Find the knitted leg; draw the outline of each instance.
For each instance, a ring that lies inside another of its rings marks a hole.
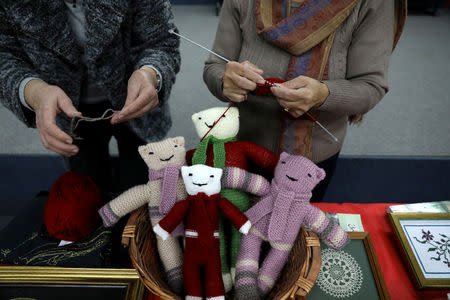
[[[159,255],[163,265],[164,269],[166,272],[167,282],[171,290],[178,294],[183,294],[183,285],[182,262],[183,264],[182,255],[182,251],[177,238],[170,236],[167,240],[163,241],[158,235],[157,240],[157,244]]]
[[[224,189],[221,191],[221,195],[232,203],[242,212],[248,210],[250,201],[248,195],[245,193],[240,191],[229,189]],[[231,231],[230,229],[231,234],[230,255],[230,267],[231,267],[230,271],[232,276],[232,280],[234,281],[235,268],[240,246],[241,234],[234,226],[231,226]]]
[[[269,252],[264,261],[261,267],[258,277],[258,289],[261,299],[265,297],[273,287],[280,274],[281,271],[286,262],[293,244],[272,244],[272,248]]]
[[[258,237],[250,232],[248,235],[242,237],[241,242],[240,249],[236,264],[235,291],[235,300],[255,300],[259,298],[257,287],[258,264],[262,240]]]
[[[206,280],[205,289],[206,299],[224,299],[225,292],[221,274],[220,259],[218,245],[217,243],[217,251],[211,250],[205,267],[205,276]]]
[[[190,247],[188,241],[186,249],[184,256],[183,271],[184,282],[186,291],[186,299],[193,300],[199,300],[203,299],[202,296],[202,287],[200,271],[200,266],[197,260],[197,254],[194,248]]]
[[[221,267],[222,277],[226,293],[232,289],[232,283],[231,276],[229,271],[229,267],[227,255],[228,251],[227,250],[227,245],[225,232],[224,227],[224,218],[221,214],[221,216],[219,220],[219,230],[220,252],[220,257]]]

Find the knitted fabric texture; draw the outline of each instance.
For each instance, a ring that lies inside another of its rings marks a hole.
[[[143,205],[147,204],[152,225],[156,225],[168,212],[178,200],[186,199],[186,191],[179,171],[181,166],[185,164],[185,150],[184,146],[185,142],[183,137],[178,137],[174,138],[170,138],[160,142],[147,144],[138,148],[139,153],[149,168],[149,180],[148,184],[136,186],[126,191],[108,203],[100,209],[99,213],[103,220],[104,226],[108,227],[113,225],[122,217]],[[182,252],[177,239],[175,238],[184,234],[184,230],[181,223],[171,237],[164,241],[158,238],[157,241],[158,252],[165,270],[168,282],[173,291],[179,294],[182,293],[183,280],[180,272],[176,271],[181,269],[182,263]]]
[[[225,115],[220,120],[216,125],[216,122],[223,113],[226,108],[222,107],[215,107],[196,113],[192,115],[192,120],[196,128],[198,136],[202,138],[214,124],[215,125],[204,140],[200,143],[198,148],[187,152],[186,159],[188,163],[193,163],[200,162],[209,166],[220,167],[236,167],[247,171],[249,161],[253,162],[258,167],[272,174],[279,157],[265,148],[254,143],[235,141],[234,139],[239,130],[239,112],[237,108],[231,107]],[[230,276],[230,262],[232,269],[234,267],[239,249],[240,239],[240,235],[232,225],[230,230],[225,230],[224,223],[221,219],[220,223],[221,263],[224,277]],[[246,193],[227,188],[223,188],[221,192],[222,197],[226,198],[242,211],[249,209],[249,199]],[[231,139],[223,144],[225,152],[224,165],[222,162],[222,152],[215,150],[215,144],[227,139]],[[225,231],[231,231],[231,238],[228,243],[225,239]],[[215,157],[220,154],[219,160]],[[206,153],[206,159],[204,159],[204,153]],[[230,282],[231,278],[225,281]],[[231,255],[227,255],[229,250]],[[231,285],[226,288],[231,288]]]
[[[349,240],[347,233],[336,223],[327,218],[324,213],[309,203],[312,189],[325,177],[325,172],[305,157],[291,155],[283,152],[275,171],[270,193],[262,197],[260,201],[245,213],[253,225],[249,235],[243,238],[239,254],[236,271],[236,299],[259,299],[259,295],[265,296],[273,287],[287,259],[291,249],[300,229],[303,224],[309,227],[320,236],[325,243],[336,249],[343,247]],[[259,257],[262,240],[268,241],[272,247],[259,270]]]
[[[186,235],[186,243],[183,268],[183,274],[187,295],[191,297],[203,297],[200,274],[200,268],[204,266],[206,282],[205,288],[206,298],[224,296],[224,288],[221,275],[220,266],[218,225],[220,211],[238,228],[243,229],[248,220],[234,205],[220,196],[222,170],[204,165],[195,165],[190,167],[182,167],[182,174],[188,195],[186,200],[176,203],[167,216],[154,227],[154,231],[158,234],[162,232],[170,232],[181,222],[185,219]]]

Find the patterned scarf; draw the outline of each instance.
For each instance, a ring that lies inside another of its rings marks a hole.
[[[303,75],[320,80],[328,79],[328,60],[336,29],[345,20],[359,0],[306,0],[290,15],[290,0],[255,0],[256,32],[270,43],[292,54],[289,64],[288,71],[286,75],[287,80]],[[280,139],[280,150],[293,154],[311,157],[312,131],[314,124],[311,120],[304,118],[292,119],[285,113],[282,120],[282,127]]]
[[[199,143],[195,152],[192,159],[192,164],[206,164],[207,158],[207,152],[208,144],[211,142],[213,146],[214,160],[214,168],[221,168],[225,167],[226,156],[225,147],[225,143],[229,142],[236,141],[236,137],[233,137],[225,139],[219,139],[211,135],[209,135]]]

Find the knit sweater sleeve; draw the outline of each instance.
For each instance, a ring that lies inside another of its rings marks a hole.
[[[39,74],[34,70],[16,37],[14,33],[14,30],[4,9],[0,7],[0,102],[20,119],[23,122],[29,127],[35,127],[35,114],[30,110],[21,104],[19,93],[20,84],[25,78],[32,77],[38,78]]]
[[[149,65],[159,70],[162,76],[162,87],[159,93],[160,106],[168,98],[172,87],[175,81],[175,76],[179,71],[180,66],[179,37],[169,33],[169,30],[178,31],[175,26],[173,20],[173,15],[171,9],[171,5],[169,0],[159,0],[151,1],[138,0],[135,7],[132,34],[131,55],[134,60],[136,69],[145,65]]]
[[[388,91],[388,68],[390,57],[392,52],[394,35],[394,0],[368,0],[362,1],[359,16],[359,22],[353,32],[352,39],[348,49],[347,58],[346,74],[345,79],[331,80],[324,81],[330,90],[330,94],[324,103],[317,109],[323,111],[331,111],[335,113],[347,115],[362,114],[366,113],[376,105]]]
[[[224,198],[221,198],[218,202],[218,204],[220,208],[226,217],[227,218],[231,221],[236,228],[240,229],[248,220],[248,218],[241,212],[240,212],[238,208],[231,203],[231,202]]]
[[[222,8],[218,26],[212,50],[224,57],[232,61],[238,61],[243,39],[239,21],[240,17],[239,16],[238,1],[232,0],[224,0]],[[223,60],[211,54],[205,63],[203,74],[203,79],[211,93],[219,99],[219,100],[228,102],[230,100],[224,96],[222,90],[222,78],[225,71],[226,62]]]
[[[176,203],[167,215],[167,216],[162,219],[158,224],[159,224],[161,228],[170,233],[171,232],[181,223],[186,215],[190,205],[188,200],[183,200]]]

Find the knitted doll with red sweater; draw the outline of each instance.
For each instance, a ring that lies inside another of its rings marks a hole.
[[[339,249],[349,242],[349,236],[333,219],[327,218],[323,212],[309,202],[312,195],[311,191],[325,176],[325,172],[305,157],[292,155],[283,152],[277,165],[271,187],[271,191],[245,213],[253,225],[248,235],[243,237],[239,254],[236,273],[235,294],[235,299],[242,300],[253,300],[264,298],[274,285],[288,257],[300,229],[301,225],[305,225],[318,234],[321,239],[332,248]],[[258,269],[261,244],[263,240],[270,243],[271,248],[260,269]]]
[[[185,164],[185,139],[181,137],[169,138],[160,142],[151,143],[138,148],[139,153],[149,168],[149,180],[147,184],[136,186],[126,191],[108,203],[98,211],[106,228],[113,225],[122,217],[143,205],[148,204],[149,214],[152,225],[156,225],[169,211],[175,204],[177,200],[186,199],[186,193],[183,181],[180,175],[180,167]],[[176,237],[183,235],[184,231],[181,224],[171,237],[165,240],[157,238],[157,246],[160,257],[166,273],[168,283],[172,290],[178,294],[181,294],[183,290],[182,265],[182,250]]]
[[[186,159],[188,163],[197,164],[205,164],[216,168],[231,167],[236,167],[247,171],[249,160],[257,166],[266,171],[272,174],[279,157],[267,149],[252,142],[236,141],[236,137],[239,130],[239,112],[237,108],[231,107],[219,121],[218,120],[225,111],[226,107],[215,107],[193,114],[192,119],[199,137],[203,139],[196,148],[187,152]],[[239,249],[241,234],[233,227],[229,230],[231,233],[231,240],[228,244],[225,239],[224,231],[224,221],[220,219],[220,250],[224,283],[227,291],[231,289],[234,278],[235,265]],[[241,211],[246,211],[249,207],[249,198],[246,193],[235,189],[223,188],[220,194],[232,203]],[[228,249],[230,249],[230,254],[231,270],[228,263]],[[209,134],[205,135],[209,130]]]
[[[185,220],[185,231],[186,241],[183,266],[184,283],[187,295],[185,299],[203,299],[203,289],[200,274],[200,268],[204,266],[205,276],[205,284],[204,289],[207,299],[224,299],[225,292],[221,274],[219,248],[219,213],[222,212],[240,232],[247,234],[251,226],[246,216],[242,213],[230,202],[220,196],[221,186],[222,169],[199,164],[189,167],[182,167],[181,171],[188,195],[186,200],[178,202],[164,219],[154,226],[154,232],[165,240],[179,223]]]

